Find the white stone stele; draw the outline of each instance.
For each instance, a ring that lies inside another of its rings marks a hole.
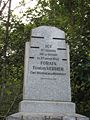
[[[59,29],[54,27],[42,26],[32,30],[31,38],[31,42],[27,42],[26,44],[25,60],[24,85],[23,96],[23,100],[20,104],[20,108],[19,111],[22,112],[27,112],[34,113],[32,112],[38,113],[42,112],[43,113],[56,113],[75,114],[75,104],[73,103],[71,103],[71,95],[70,78],[70,74],[69,55],[69,48],[66,42],[65,41],[65,33]],[[49,68],[53,67],[57,70],[47,70],[47,66]]]
[[[71,95],[70,78],[70,74],[69,55],[69,49],[67,44],[65,41],[65,33],[59,29],[54,27],[41,26],[32,30],[31,38],[31,42],[27,42],[26,44],[25,63],[25,67],[24,86],[23,95],[23,99],[27,100],[44,101],[55,101],[70,102],[71,100]],[[59,70],[44,70],[51,67],[59,68]],[[48,62],[52,64],[53,65],[46,65],[45,62]],[[40,68],[41,66],[41,69],[37,69]],[[53,74],[54,73],[56,74]]]

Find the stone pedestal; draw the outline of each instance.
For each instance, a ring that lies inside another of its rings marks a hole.
[[[46,113],[42,114],[44,113],[37,113],[39,114],[33,113],[28,113],[20,112],[15,114],[14,114],[10,116],[8,116],[6,120],[88,120],[90,119],[86,117],[78,114],[72,115],[59,114],[55,114],[51,113],[53,114]]]
[[[33,101],[25,100],[20,103],[20,107],[19,111],[21,112],[34,113],[47,113],[51,114],[49,113],[53,114],[51,113],[56,114],[64,114],[68,115],[69,114],[74,115],[75,113],[75,104],[70,102],[57,102],[53,101],[55,102],[51,101]]]

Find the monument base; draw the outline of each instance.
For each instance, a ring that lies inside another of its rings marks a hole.
[[[43,113],[39,114],[41,113],[36,114],[38,113],[34,113],[30,114],[32,113],[18,112],[20,113],[13,114],[7,117],[6,120],[89,120],[89,118],[88,117],[77,114],[73,115],[69,115],[59,114],[55,114],[51,113],[53,114],[49,113],[51,114],[45,113]]]
[[[25,112],[29,113],[27,112],[32,113],[51,113],[66,114],[70,114],[74,115],[75,113],[75,104],[71,102],[62,102],[48,101],[35,101],[25,100],[21,102],[19,107],[19,111],[21,112]]]

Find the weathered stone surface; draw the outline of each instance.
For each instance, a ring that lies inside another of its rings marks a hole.
[[[76,120],[89,120],[89,118],[85,116],[78,114],[76,114]]]
[[[51,113],[56,114],[54,113],[63,114],[67,114],[65,115],[70,114],[74,115],[75,113],[75,104],[70,102],[58,102],[44,101],[30,101],[28,100],[24,101],[26,100],[22,101],[20,107],[19,106],[20,110],[18,111],[23,112],[38,113],[49,113],[50,114]]]
[[[89,118],[87,117],[79,117],[75,120],[89,120]]]
[[[77,117],[76,113],[74,116],[70,115],[66,116],[68,115],[60,114],[51,114],[43,113],[45,114],[41,113],[38,114],[34,113],[30,114],[30,113],[19,112],[19,113],[14,114],[10,116],[8,116],[6,120],[88,120],[90,119],[84,116],[78,115]]]
[[[66,101],[71,101],[71,93],[70,80],[69,55],[68,46],[66,42],[65,41],[65,33],[59,29],[54,27],[41,26],[43,27],[39,27],[32,30],[31,38],[31,42],[29,43],[28,41],[26,44],[26,49],[25,66],[25,70],[24,89],[24,95],[23,95],[25,100],[32,100],[43,101],[41,100],[48,101]]]
[[[74,116],[65,116],[64,115],[63,120],[76,120],[76,117]]]

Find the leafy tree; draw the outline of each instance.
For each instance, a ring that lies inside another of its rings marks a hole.
[[[90,87],[90,73],[89,75],[90,67],[90,40],[89,42],[90,34],[90,26],[89,16],[90,18],[89,11],[90,9],[89,0],[77,0],[79,1],[73,0],[39,0],[37,5],[36,5],[34,9],[27,8],[29,9],[24,13],[23,17],[27,20],[28,24],[24,24],[21,20],[16,18],[16,16],[11,16],[10,23],[9,27],[10,26],[8,43],[7,47],[7,51],[6,74],[7,75],[6,80],[3,81],[3,69],[4,71],[3,62],[3,51],[4,45],[5,27],[6,23],[5,18],[2,18],[0,26],[0,56],[1,54],[0,61],[0,112],[0,119],[4,118],[8,115],[14,113],[18,111],[18,103],[21,101],[22,97],[22,90],[23,76],[24,60],[24,56],[25,42],[30,40],[30,33],[32,28],[37,27],[41,25],[48,25],[55,26],[65,31],[66,35],[66,40],[68,43],[70,47],[70,52],[71,62],[70,60],[71,66],[71,73],[72,93],[72,100],[76,103],[77,107],[77,112],[90,117]]]
[[[8,42],[6,54],[6,66],[4,69],[4,65],[3,61],[4,57],[3,51],[4,53],[4,45],[5,27],[5,23],[6,21],[1,23],[0,30],[1,35],[0,38],[0,54],[1,52],[0,63],[1,67],[0,68],[0,115],[1,113],[0,117],[1,119],[6,117],[8,114],[15,113],[18,109],[18,103],[21,101],[22,97],[22,89],[23,79],[23,75],[24,69],[23,71],[24,61],[24,56],[25,42],[29,40],[30,35],[29,34],[31,29],[30,28],[28,24],[28,27],[23,24],[22,21],[19,20],[14,17],[16,16],[12,16],[10,22],[10,28],[8,38]],[[6,74],[6,78],[5,80],[3,76],[4,70],[5,68]]]

